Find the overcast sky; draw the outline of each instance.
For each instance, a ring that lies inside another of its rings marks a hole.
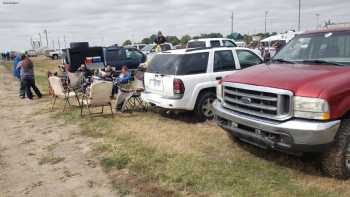
[[[0,51],[9,50],[22,50],[30,48],[30,37],[37,41],[41,32],[44,41],[43,31],[47,28],[51,45],[53,39],[56,47],[59,39],[64,46],[63,38],[66,37],[67,43],[74,41],[88,41],[94,45],[106,45],[114,43],[120,43],[127,39],[139,41],[144,37],[161,30],[167,35],[173,35],[180,36],[186,34],[194,35],[202,33],[219,32],[225,35],[229,33],[231,28],[230,23],[231,12],[234,11],[235,15],[234,30],[243,33],[264,32],[264,14],[265,10],[269,11],[267,22],[267,30],[279,32],[297,28],[298,6],[298,0],[166,0],[49,0],[0,0]],[[316,14],[320,14],[320,23],[330,19],[336,22],[343,22],[350,21],[350,0],[302,0],[302,29],[311,29],[317,27],[317,19]],[[19,1],[17,5],[9,5],[2,2]]]

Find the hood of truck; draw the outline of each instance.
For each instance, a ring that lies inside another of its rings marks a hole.
[[[332,91],[337,92],[341,89],[349,89],[346,87],[350,87],[350,67],[342,67],[330,65],[286,64],[261,64],[235,73],[224,78],[224,82],[240,83],[268,87],[283,89],[292,91],[296,96],[304,96],[324,98],[328,97]]]

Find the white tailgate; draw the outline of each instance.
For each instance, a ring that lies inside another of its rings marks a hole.
[[[174,76],[170,75],[164,75],[152,73],[148,73],[146,72],[144,76],[145,88],[146,92],[151,92],[149,93],[157,94],[164,97],[170,97],[174,96],[173,89],[173,82]]]

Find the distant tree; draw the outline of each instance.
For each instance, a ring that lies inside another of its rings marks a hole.
[[[190,41],[192,39],[190,35],[185,35],[181,37],[180,42],[182,44],[187,44],[189,40]]]
[[[245,38],[239,33],[235,32],[230,34],[227,36],[227,38],[235,40],[241,40]]]
[[[151,43],[149,44],[154,43],[155,38],[156,40],[157,35],[156,34],[152,34],[149,38],[151,42]]]
[[[324,27],[328,27],[330,25],[334,25],[336,23],[332,22],[329,18],[329,20],[325,22]]]
[[[167,41],[171,43],[173,46],[174,44],[174,46],[179,44],[180,42],[180,41],[177,36],[167,36]]]
[[[253,37],[251,35],[245,34],[243,37],[244,42],[247,44],[251,43],[253,41]]]
[[[152,42],[154,41],[149,38],[143,38],[141,42],[141,43],[145,44],[149,44],[154,43]]]
[[[127,40],[123,42],[123,46],[131,45],[132,43],[132,41],[131,40]]]
[[[194,36],[193,39],[208,38],[223,38],[223,35],[220,33],[210,33],[208,34],[202,34],[198,36]]]

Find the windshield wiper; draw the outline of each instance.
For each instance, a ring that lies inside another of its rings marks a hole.
[[[315,64],[327,64],[339,66],[346,66],[345,64],[337,63],[339,62],[329,61],[316,59],[314,60],[303,60],[302,63],[303,63],[309,64],[307,63]]]
[[[279,62],[283,63],[296,64],[295,62],[288,60],[280,58],[276,59],[272,59],[272,62]]]

